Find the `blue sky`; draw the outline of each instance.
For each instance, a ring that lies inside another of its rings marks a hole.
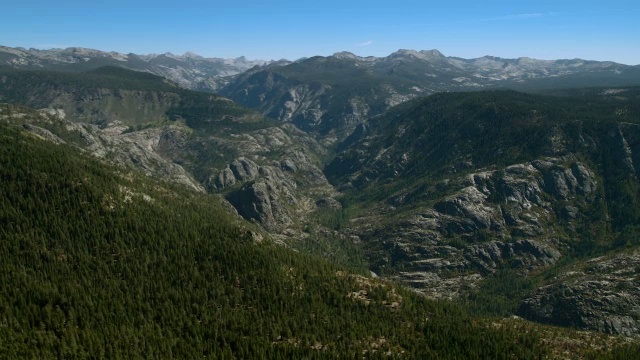
[[[350,51],[360,55],[385,56],[398,49],[438,49],[446,55],[469,58],[491,55],[503,57],[525,56],[543,59],[574,58],[615,61],[633,65],[640,64],[640,1],[548,1],[544,0],[534,1],[406,1],[402,0],[374,1],[215,1],[185,0],[181,1],[113,0],[99,4],[74,0],[63,1],[5,1],[0,29],[0,45],[42,48],[79,46],[128,53],[182,53],[192,51],[205,56],[226,57],[244,56],[263,59],[293,59],[316,55],[329,55],[338,51]]]

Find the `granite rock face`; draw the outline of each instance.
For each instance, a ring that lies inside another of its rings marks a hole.
[[[175,131],[175,129],[154,128],[135,132],[124,132],[126,127],[115,125],[102,129],[94,125],[74,124],[68,127],[80,132],[86,131],[86,138],[89,142],[84,146],[96,156],[104,158],[118,165],[138,169],[148,176],[162,178],[180,184],[204,193],[204,187],[195,180],[191,174],[181,166],[164,157],[160,151],[163,134],[167,131]]]
[[[522,301],[519,310],[520,315],[532,320],[562,326],[569,326],[612,334],[640,337],[640,253],[635,252],[630,254],[620,254],[612,257],[592,259],[573,271],[561,275],[550,284],[540,288]]]
[[[162,178],[193,189],[200,192],[204,192],[204,187],[196,181],[190,173],[181,166],[164,157],[161,150],[163,139],[167,138],[166,134],[184,131],[178,126],[169,126],[162,128],[152,128],[134,132],[125,131],[129,128],[117,120],[105,127],[101,127],[91,124],[73,122],[64,116],[64,112],[47,109],[21,116],[12,115],[11,122],[21,123],[24,129],[46,140],[58,143],[65,143],[76,146],[99,158],[122,167],[136,169],[148,176]]]
[[[595,174],[582,163],[572,157],[558,158],[549,157],[527,163],[511,165],[502,169],[477,172],[444,181],[438,189],[445,194],[430,207],[420,207],[410,212],[403,211],[407,198],[402,196],[389,199],[393,205],[382,214],[377,214],[358,220],[364,224],[376,224],[376,216],[387,216],[394,213],[403,214],[393,225],[361,227],[365,241],[371,244],[372,252],[379,251],[380,257],[374,261],[375,270],[399,268],[403,271],[392,275],[397,279],[428,293],[433,293],[433,281],[428,280],[436,274],[442,280],[448,280],[448,288],[442,288],[439,297],[451,297],[458,293],[456,278],[463,283],[478,281],[505,266],[527,272],[556,263],[562,256],[567,246],[556,231],[559,223],[569,225],[582,215],[582,209],[588,208],[594,199],[594,192],[598,184]],[[464,272],[464,277],[450,275]],[[567,205],[557,208],[560,202]],[[469,278],[469,274],[479,275]]]
[[[306,221],[307,216],[321,205],[316,205],[315,198],[325,198],[330,202],[337,202],[333,198],[337,193],[329,183],[321,169],[321,158],[326,154],[326,150],[308,135],[291,124],[285,124],[254,131],[208,139],[221,147],[232,148],[237,157],[225,166],[207,169],[209,176],[203,183],[210,191],[222,194],[235,206],[240,215],[257,223],[273,233],[282,233],[292,225]]]
[[[286,190],[274,183],[271,177],[263,180],[244,185],[243,187],[227,196],[228,201],[238,210],[238,213],[247,219],[256,221],[270,231],[277,231],[293,223],[282,201],[288,201],[290,205],[295,205],[295,198],[289,195],[288,199],[280,195],[283,193],[291,195]]]
[[[59,144],[65,143],[65,141],[48,130],[31,124],[26,123],[22,125],[23,129],[43,139],[50,141],[54,143]]]

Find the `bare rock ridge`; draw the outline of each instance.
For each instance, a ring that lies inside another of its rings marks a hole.
[[[254,220],[269,230],[279,232],[295,222],[291,219],[304,219],[308,213],[314,209],[312,196],[320,194],[331,197],[334,191],[319,167],[320,163],[318,158],[326,152],[313,140],[292,125],[286,124],[281,127],[267,128],[243,135],[242,142],[246,145],[238,147],[238,157],[222,169],[214,170],[205,184],[213,191],[225,193],[226,198],[237,208],[239,213],[248,219]],[[264,156],[265,153],[278,153],[282,153],[279,157]]]
[[[22,127],[25,130],[45,140],[51,141],[56,144],[61,144],[66,142],[51,132],[50,131],[32,124],[25,123]]]
[[[216,188],[221,190],[238,182],[246,184],[228,194],[227,198],[243,217],[256,221],[269,230],[281,229],[292,223],[290,216],[284,205],[296,206],[298,200],[295,196],[297,184],[285,175],[282,170],[274,166],[258,166],[251,160],[241,157],[222,170],[216,179]],[[226,180],[226,186],[222,186]]]
[[[112,124],[104,129],[92,124],[75,123],[63,118],[54,111],[42,111],[27,117],[16,117],[16,113],[12,113],[12,121],[33,121],[22,124],[25,130],[55,143],[70,143],[78,146],[95,156],[122,166],[138,169],[148,176],[161,178],[180,184],[198,191],[204,192],[204,187],[200,184],[181,166],[163,157],[158,153],[160,141],[165,131],[171,131],[171,128],[163,129],[154,128],[135,132],[126,132],[127,126],[117,123]],[[66,137],[66,141],[45,128],[56,129],[61,136]]]
[[[257,221],[269,230],[275,230],[290,225],[292,221],[281,203],[284,200],[280,195],[282,188],[277,186],[271,179],[268,178],[262,181],[254,182],[246,185],[237,191],[229,195],[228,199],[243,217]],[[290,205],[296,205],[295,198],[291,196],[287,199]]]

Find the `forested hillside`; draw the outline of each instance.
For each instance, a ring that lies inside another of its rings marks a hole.
[[[117,120],[127,125],[138,125],[186,118],[190,126],[199,127],[213,119],[228,120],[234,118],[236,122],[251,123],[265,121],[263,117],[254,112],[237,105],[227,99],[215,95],[183,89],[172,82],[159,76],[143,72],[138,72],[112,66],[102,67],[86,72],[63,72],[47,70],[20,70],[0,65],[0,101],[4,102],[24,105],[35,108],[52,108],[64,110],[65,114],[78,122],[97,124],[102,126]]]
[[[8,286],[3,287],[0,303],[2,350],[6,357],[222,357],[303,357],[510,358],[514,354],[522,358],[600,358],[634,351],[624,338],[537,325],[511,316],[515,314],[540,322],[628,336],[638,335],[638,273],[640,258],[637,248],[639,131],[638,88],[555,90],[552,97],[504,91],[438,94],[408,102],[363,122],[339,148],[338,156],[293,124],[279,124],[222,97],[180,89],[160,77],[114,68],[102,68],[91,72],[68,74],[46,71],[0,70],[0,98],[39,109],[0,103],[2,199],[1,203],[2,267]],[[385,282],[396,279],[415,290]],[[372,279],[370,269],[385,279]]]
[[[215,199],[142,178],[133,172],[106,166],[68,146],[52,144],[16,127],[1,125],[0,130],[0,264],[4,282],[0,292],[0,356],[6,358],[203,358],[292,358],[378,357],[384,354],[413,358],[537,358],[549,350],[535,333],[513,326],[493,327],[489,321],[471,318],[463,308],[449,304],[430,302],[410,292],[379,281],[345,273],[326,262],[266,242],[255,243],[256,236],[243,222],[223,212]]]

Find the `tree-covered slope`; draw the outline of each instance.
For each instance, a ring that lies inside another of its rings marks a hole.
[[[386,277],[398,279],[428,295],[439,298],[460,297],[474,314],[506,315],[519,311],[533,319],[549,322],[548,305],[561,312],[571,303],[558,298],[556,288],[572,284],[552,275],[564,272],[571,261],[582,262],[607,251],[636,246],[632,224],[636,217],[637,137],[637,88],[596,89],[555,92],[562,97],[535,96],[509,92],[466,94],[442,94],[398,106],[384,115],[370,119],[350,137],[326,172],[345,195],[341,200],[320,169],[331,154],[307,134],[290,124],[278,125],[221,97],[179,89],[155,76],[108,67],[89,73],[71,74],[7,69],[0,87],[4,99],[43,108],[39,110],[1,103],[0,122],[18,125],[31,136],[76,147],[120,167],[118,173],[140,170],[149,176],[224,196],[239,214],[268,230],[274,242],[289,245],[304,253],[320,254],[359,273],[368,273],[369,268]],[[635,334],[634,297],[604,287],[591,298],[579,297],[577,303],[588,304],[614,294],[616,305],[597,312],[586,306],[575,323],[554,322],[620,334]],[[158,197],[166,200],[167,208],[181,209],[177,217],[169,211],[159,214],[162,224],[186,217],[192,206],[179,195],[172,200],[142,184],[142,188],[122,182],[125,178],[115,177],[123,204],[137,203],[132,218],[150,212],[157,214]],[[395,291],[418,311],[397,316],[397,310],[366,315],[395,326],[409,318],[421,318],[421,312],[451,311],[470,321],[462,307],[424,303],[399,289],[385,286],[381,309],[397,309]],[[394,343],[409,353],[429,353],[422,343],[391,342],[389,335],[362,335],[369,340],[348,340],[364,351]],[[367,303],[380,286],[366,278],[348,276],[342,292]],[[317,277],[333,279],[339,269],[302,255],[290,255],[300,264],[308,261],[324,268]],[[312,341],[277,335],[269,341],[308,349]],[[346,350],[347,339],[325,336],[319,344]],[[187,220],[182,228],[152,228],[170,234],[201,228]],[[192,198],[198,206],[197,224],[206,221],[207,204]],[[306,293],[301,301],[338,304],[332,298],[313,299]],[[280,259],[276,249],[260,247],[267,258]],[[323,288],[307,285],[301,284],[313,294],[323,293]],[[299,288],[300,282],[282,284],[287,289]],[[343,334],[335,325],[325,332]],[[173,200],[183,202],[186,208],[170,205]],[[242,267],[237,272],[251,274],[254,270]],[[125,223],[127,233],[138,225]],[[415,332],[401,332],[413,340]],[[518,307],[525,299],[530,306]]]
[[[324,358],[390,355],[412,358],[537,358],[546,351],[535,334],[511,327],[495,328],[481,319],[471,319],[461,307],[429,302],[415,294],[376,280],[348,274],[322,261],[265,242],[256,243],[247,227],[221,209],[215,199],[144,179],[135,174],[106,166],[66,145],[56,145],[13,126],[0,125],[0,173],[3,185],[0,190],[0,268],[4,277],[0,294],[0,355],[7,358],[200,358],[278,358],[301,357]]]
[[[208,122],[225,119],[233,119],[238,123],[257,122],[266,121],[263,117],[224,98],[210,94],[182,89],[175,84],[157,75],[110,66],[102,67],[86,72],[63,72],[47,70],[21,70],[9,67],[0,67],[0,102],[19,104],[39,109],[47,107],[63,110],[67,116],[72,117],[75,121],[103,125],[118,120],[127,125],[133,125],[184,118],[192,127],[201,127]]]

